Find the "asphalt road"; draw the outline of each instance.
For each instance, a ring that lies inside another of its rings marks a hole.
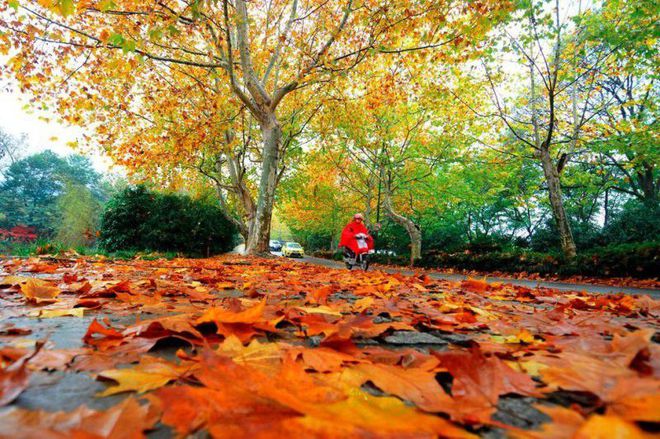
[[[590,284],[580,284],[560,282],[507,278],[489,277],[485,280],[490,283],[505,283],[533,288],[543,287],[567,291],[583,291],[595,294],[611,294],[622,293],[632,295],[642,294],[643,295],[648,295],[655,299],[660,299],[660,290],[656,289],[640,288],[621,286],[598,285]],[[303,262],[334,268],[345,268],[342,262],[307,256],[303,257],[305,258],[295,260]],[[459,274],[449,274],[434,272],[436,273],[426,273],[432,278],[445,280],[458,281],[467,279],[467,276]],[[385,268],[384,271],[390,273],[400,273],[410,275],[415,272],[405,268]],[[281,253],[273,252],[274,255],[281,256]]]

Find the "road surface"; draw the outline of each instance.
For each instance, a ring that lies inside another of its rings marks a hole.
[[[658,289],[627,287],[628,286],[616,286],[585,284],[536,280],[530,280],[509,278],[487,277],[486,281],[490,283],[505,283],[533,288],[541,287],[550,288],[567,291],[583,291],[596,294],[612,294],[621,293],[633,295],[636,294],[643,294],[648,295],[655,299],[660,299],[660,290]],[[313,257],[311,256],[306,256],[301,259],[295,259],[303,262],[335,268],[344,268],[343,262]],[[428,276],[435,279],[458,281],[464,280],[469,277],[461,274],[453,274],[437,272],[427,272]],[[414,271],[404,268],[391,268],[389,267],[382,270],[389,273],[400,273],[408,275],[414,274]],[[281,253],[272,252],[275,256],[281,256]]]

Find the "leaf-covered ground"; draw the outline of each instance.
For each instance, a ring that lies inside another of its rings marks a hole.
[[[657,334],[660,302],[645,296],[600,296],[491,284],[476,280],[455,283],[418,276],[338,270],[282,260],[230,256],[203,260],[142,261],[64,260],[40,259],[0,261],[0,437],[182,437],[199,432],[218,437],[506,437],[655,437],[660,423],[660,346]]]

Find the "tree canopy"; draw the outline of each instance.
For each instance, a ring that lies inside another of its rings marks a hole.
[[[59,0],[51,3],[21,1],[0,5],[0,50],[11,57],[1,74],[30,96],[34,105],[57,114],[62,121],[87,128],[81,142],[104,149],[114,161],[125,166],[133,179],[200,193],[214,192],[218,204],[244,237],[249,252],[266,251],[274,205],[295,233],[331,248],[343,223],[356,211],[364,211],[368,225],[383,222],[383,236],[398,236],[396,245],[419,260],[424,250],[496,240],[546,250],[559,246],[569,260],[581,249],[604,242],[608,227],[640,203],[655,209],[660,189],[658,162],[658,21],[653,1],[602,1],[585,3],[554,0],[514,1],[307,1],[123,2]]]

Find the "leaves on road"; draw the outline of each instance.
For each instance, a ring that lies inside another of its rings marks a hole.
[[[3,323],[0,329],[0,401],[11,406],[0,413],[1,434],[29,424],[29,434],[123,436],[130,432],[137,437],[160,421],[182,437],[202,430],[217,436],[288,436],[470,437],[500,429],[515,437],[600,437],[616,430],[635,438],[654,431],[660,421],[660,348],[655,341],[660,303],[649,298],[618,295],[601,296],[489,283],[479,279],[462,282],[437,281],[423,275],[350,272],[278,260],[230,256],[203,260],[114,261],[83,259],[54,262],[9,260],[0,263],[0,318],[28,320]],[[30,375],[49,370],[92,375],[106,386],[96,397],[138,395],[143,401],[130,398],[103,413],[82,407],[68,413],[21,409],[21,392],[27,388]],[[77,347],[56,349],[57,336],[35,354],[34,341],[55,331],[59,322],[85,321]],[[524,405],[521,412],[507,408],[511,400]]]

